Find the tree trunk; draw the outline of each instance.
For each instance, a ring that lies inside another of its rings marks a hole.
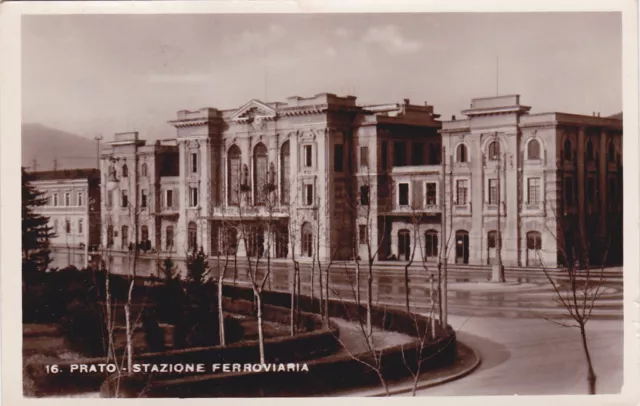
[[[263,327],[262,310],[262,306],[261,295],[256,292],[255,297],[257,301],[257,317],[258,323],[259,345],[260,363],[265,364],[264,340]]]
[[[134,328],[131,322],[131,317],[130,302],[126,302],[125,307],[126,333],[126,340],[127,362],[127,371],[133,371],[133,332]]]
[[[293,337],[295,334],[295,296],[296,280],[296,276],[295,263],[292,269],[292,275],[290,287],[290,335]]]
[[[223,287],[224,273],[221,273],[219,278],[218,285],[218,306],[219,328],[219,340],[222,347],[226,346],[225,331],[224,321],[223,300]]]
[[[368,337],[372,340],[373,329],[372,320],[373,295],[372,289],[373,281],[373,276],[372,263],[369,264],[367,283],[367,329]]]
[[[107,332],[108,336],[107,338],[108,342],[107,355],[107,362],[111,361],[112,354],[115,362],[115,354],[113,342],[113,324],[111,308],[111,303],[110,280],[110,275],[108,271],[106,275],[105,286],[105,292],[106,318]]]
[[[588,369],[588,374],[587,376],[589,392],[590,395],[596,395],[596,380],[597,378],[595,374],[593,366],[592,361],[588,347],[586,333],[584,324],[580,322],[580,331],[582,340],[582,344],[584,352],[586,357]]]
[[[330,321],[329,308],[329,267],[331,266],[327,266],[326,270],[325,281],[325,305],[326,325],[328,326]]]
[[[442,261],[439,261],[437,267],[437,296],[439,317],[437,317],[442,328],[443,326],[443,309],[442,286]]]
[[[404,269],[404,277],[405,299],[405,304],[407,313],[410,313],[410,309],[409,290],[409,269],[410,263],[406,263]]]

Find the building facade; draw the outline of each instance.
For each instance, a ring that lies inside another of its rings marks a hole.
[[[36,212],[49,218],[49,223],[55,235],[50,241],[53,250],[60,255],[54,255],[53,267],[63,267],[71,264],[82,267],[85,263],[84,258],[74,258],[76,251],[80,256],[86,255],[86,251],[99,245],[101,233],[100,226],[101,213],[100,200],[100,172],[96,169],[71,169],[65,170],[32,172],[33,179],[32,186],[43,193],[46,200],[46,205],[35,208]]]
[[[444,171],[447,208],[446,225],[455,248],[449,252],[448,262],[478,264],[493,264],[499,261],[508,266],[554,266],[577,260],[594,263],[609,262],[622,263],[622,121],[614,118],[558,113],[529,114],[530,107],[522,105],[518,95],[505,96],[473,99],[470,108],[462,112],[468,118],[443,122],[441,131],[447,166]]]
[[[210,256],[227,255],[279,258],[350,260],[354,259],[436,261],[446,257],[450,263],[485,265],[499,261],[509,266],[553,266],[577,256],[577,236],[589,236],[583,252],[608,251],[610,260],[616,257],[614,241],[621,241],[622,195],[622,120],[560,113],[529,114],[529,107],[520,104],[519,95],[473,99],[464,119],[441,122],[432,105],[414,105],[409,102],[358,106],[355,97],[323,93],[310,98],[292,97],[283,102],[264,103],[254,99],[237,109],[223,110],[208,107],[195,111],[181,110],[169,124],[176,128],[176,139],[148,145],[134,133],[119,134],[100,154],[104,197],[102,205],[103,244],[111,249],[129,252],[137,245],[145,252],[181,257],[199,248]]]

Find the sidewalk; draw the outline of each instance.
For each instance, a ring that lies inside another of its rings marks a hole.
[[[459,341],[458,342],[458,356],[454,364],[448,367],[422,373],[416,385],[416,390],[424,389],[443,384],[462,378],[471,373],[481,365],[481,357],[475,350]],[[350,397],[383,397],[387,395],[384,389],[381,385],[376,387],[362,388],[354,388],[344,391],[333,393],[329,396]],[[389,395],[411,394],[414,386],[413,378],[392,382],[387,382]]]

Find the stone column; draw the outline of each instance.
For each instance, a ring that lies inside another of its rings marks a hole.
[[[184,254],[184,250],[187,246],[187,238],[188,234],[187,225],[187,209],[188,204],[187,195],[187,188],[186,181],[188,174],[188,160],[186,147],[186,143],[183,141],[178,141],[179,157],[179,196],[174,197],[178,204],[178,211],[179,215],[177,223],[177,228],[174,233],[174,244],[177,250],[179,256]]]
[[[504,264],[509,265],[518,266],[519,258],[518,208],[520,197],[518,193],[519,188],[518,181],[519,152],[517,138],[517,128],[512,132],[508,133],[505,140],[507,145],[506,158],[501,164],[501,197],[504,203],[500,210],[507,216],[501,219],[502,235],[502,258]]]

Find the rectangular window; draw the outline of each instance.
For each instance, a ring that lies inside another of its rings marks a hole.
[[[408,206],[409,204],[409,184],[407,183],[400,183],[399,186],[399,205],[402,206]]]
[[[122,190],[121,193],[121,207],[124,208],[128,207],[128,194],[127,190]]]
[[[341,144],[335,144],[334,147],[334,171],[337,172],[342,172],[343,170],[343,164],[344,160],[343,151],[343,145]]]
[[[59,196],[56,192],[53,196],[53,206],[58,206],[59,202]]]
[[[528,184],[528,204],[539,204],[541,195],[540,192],[540,178],[530,178],[527,180]]]
[[[414,142],[412,145],[411,149],[412,157],[412,165],[424,165],[424,143],[420,142]]]
[[[142,208],[146,208],[147,206],[147,191],[143,189],[142,191],[141,189],[141,206]]]
[[[587,197],[589,204],[594,204],[595,200],[595,178],[591,177],[590,176],[587,180]]]
[[[83,234],[83,221],[84,220],[80,219],[78,221],[78,234]]]
[[[468,201],[468,180],[457,180],[456,183],[456,200],[458,205],[466,205]]]
[[[107,198],[106,205],[109,209],[110,208],[113,206],[113,191],[109,190],[108,192],[107,190]]]
[[[499,200],[498,199],[498,179],[489,179],[489,190],[488,188],[489,196],[489,204],[498,204]]]
[[[56,219],[54,220],[53,221],[53,230],[51,231],[56,232],[57,232],[58,228],[58,220]]]
[[[360,202],[361,206],[365,206],[369,205],[369,186],[361,186],[360,189]]]
[[[436,183],[434,182],[427,182],[426,185],[426,202],[427,206],[433,206],[437,205],[436,187]]]
[[[65,222],[65,231],[67,234],[71,233],[71,223],[69,219],[66,219]]]
[[[305,187],[305,201],[307,206],[310,206],[314,204],[314,200],[313,185],[311,184],[306,184]]]
[[[166,207],[168,208],[172,208],[173,206],[173,190],[167,190],[166,193]]]
[[[564,190],[565,194],[565,203],[567,207],[572,207],[574,202],[573,178],[571,177],[566,177],[565,180]]]
[[[303,151],[304,149],[304,166],[307,167],[312,167],[313,162],[312,157],[312,146],[310,145],[305,145]]]
[[[405,166],[406,164],[406,143],[404,142],[394,142],[394,163],[393,161],[394,166]]]
[[[198,188],[194,187],[190,187],[189,197],[189,201],[190,207],[196,207],[198,204]]]
[[[369,165],[369,151],[367,146],[361,146],[360,149],[360,166],[363,167],[368,167]]]
[[[77,206],[83,206],[84,203],[83,194],[84,193],[80,192],[78,193],[77,194]]]
[[[69,205],[70,207],[70,193],[65,193],[64,196],[64,206],[68,207]]]
[[[359,243],[362,244],[367,244],[368,236],[368,232],[367,225],[361,225],[363,224],[359,225]]]
[[[197,157],[198,157],[197,153],[191,153],[191,172],[193,173],[197,173],[198,171],[198,161]]]
[[[387,141],[382,141],[381,146],[381,166],[383,171],[387,170],[388,164],[388,145]]]

